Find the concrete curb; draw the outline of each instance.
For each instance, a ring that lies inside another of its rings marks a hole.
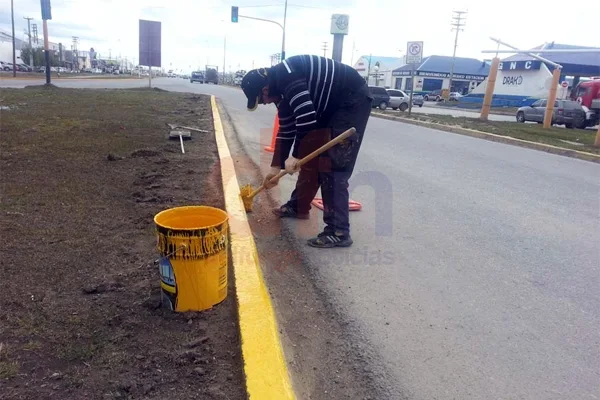
[[[444,131],[467,136],[474,137],[496,142],[514,145],[521,147],[542,151],[549,153],[578,159],[591,162],[600,163],[600,155],[560,147],[518,139],[506,136],[498,135],[470,129],[429,122],[414,120],[402,117],[390,116],[376,112],[372,112],[373,116],[384,119],[391,120]]]
[[[469,112],[480,113],[481,109],[481,107],[475,108],[464,108],[456,106],[435,105],[431,107],[434,108],[438,108],[450,110],[465,111]],[[489,113],[491,115],[509,116],[514,117],[516,114],[516,110],[515,112],[511,112],[499,110],[495,109],[497,110],[492,109]]]
[[[240,190],[233,161],[226,140],[215,97],[211,95],[211,102],[215,132],[220,162],[226,209],[229,217],[230,244],[235,280],[241,343],[247,392],[249,399],[272,399],[283,400],[295,398],[280,339],[274,311],[264,279],[259,261],[258,253],[240,194]]]

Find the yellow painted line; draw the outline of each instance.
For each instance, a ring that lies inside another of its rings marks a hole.
[[[235,278],[242,351],[247,392],[250,399],[267,400],[276,400],[295,399],[288,370],[279,336],[275,315],[262,273],[257,250],[240,194],[240,190],[234,166],[226,140],[215,97],[211,95],[211,101],[216,139],[220,161],[226,208],[229,215],[231,253]]]

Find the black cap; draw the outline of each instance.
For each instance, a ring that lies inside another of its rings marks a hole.
[[[244,76],[241,83],[241,87],[248,100],[247,106],[248,110],[252,111],[256,109],[258,104],[258,100],[261,94],[262,90],[267,84],[267,70],[264,68],[250,70],[245,76]]]

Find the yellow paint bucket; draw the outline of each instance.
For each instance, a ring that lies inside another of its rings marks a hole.
[[[223,301],[227,295],[228,239],[228,216],[226,212],[216,208],[205,206],[185,206],[165,210],[157,214],[154,218],[157,236],[157,245],[160,257],[161,290],[163,306],[178,312],[206,310]]]

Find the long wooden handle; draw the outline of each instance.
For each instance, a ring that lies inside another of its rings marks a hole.
[[[301,159],[298,163],[298,167],[299,167],[305,164],[334,146],[338,144],[352,135],[356,132],[356,128],[350,128],[338,136],[317,149],[312,152],[308,155]],[[281,170],[275,177],[271,178],[270,182],[275,183],[284,176],[288,174],[286,170]],[[252,193],[250,194],[249,198],[252,198],[265,189],[264,183]]]

